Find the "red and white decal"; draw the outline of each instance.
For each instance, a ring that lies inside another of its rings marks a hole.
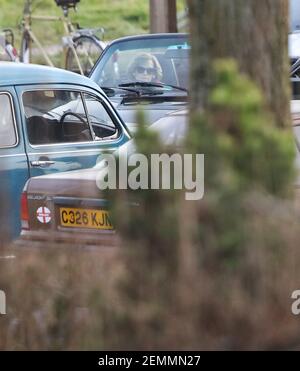
[[[40,207],[39,209],[38,207],[36,214],[37,212],[37,218],[40,223],[45,224],[49,223],[51,220],[51,211],[46,207]]]

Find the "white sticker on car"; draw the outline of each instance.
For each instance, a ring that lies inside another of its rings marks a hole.
[[[39,207],[37,210],[37,218],[40,223],[45,224],[49,223],[51,220],[51,211],[46,207]]]

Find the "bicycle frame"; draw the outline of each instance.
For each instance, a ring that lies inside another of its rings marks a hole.
[[[76,30],[73,25],[69,17],[69,13],[67,8],[63,8],[64,16],[55,16],[33,15],[32,12],[32,0],[26,0],[23,13],[22,25],[23,29],[23,34],[25,30],[29,34],[30,38],[34,41],[38,48],[41,52],[44,59],[48,65],[54,67],[54,64],[46,50],[35,34],[31,28],[32,21],[34,20],[38,21],[55,22],[62,22],[64,30],[64,35],[68,40],[68,47],[71,49],[74,56],[80,72],[80,74],[84,75],[82,67],[78,56],[73,44],[72,39],[72,35]],[[29,48],[31,54],[31,42]]]

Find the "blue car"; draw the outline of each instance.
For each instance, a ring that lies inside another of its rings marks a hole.
[[[122,120],[106,96],[96,83],[87,78],[74,73],[50,67],[0,62],[0,162],[1,190],[0,194],[1,210],[1,218],[0,231],[11,239],[19,234],[21,228],[20,221],[20,196],[25,183],[31,177],[57,172],[88,168],[95,165],[98,157],[102,151],[112,151],[130,139],[130,135]]]

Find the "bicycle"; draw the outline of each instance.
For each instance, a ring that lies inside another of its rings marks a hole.
[[[0,60],[15,62],[19,62],[19,58],[17,50],[14,46],[14,35],[12,30],[7,28],[8,29],[4,29],[0,30]]]
[[[54,16],[32,15],[32,4],[33,0],[25,0],[21,25],[22,31],[20,54],[20,60],[24,63],[30,63],[32,60],[32,44],[35,43],[47,65],[55,66],[48,52],[31,28],[32,21],[50,22],[55,21],[59,21],[63,24],[64,34],[62,41],[65,58],[64,64],[64,68],[84,75],[88,75],[96,61],[103,51],[106,45],[96,34],[100,31],[102,39],[104,31],[103,28],[95,29],[81,29],[79,25],[72,22],[69,16],[69,11],[72,7],[76,12],[76,7],[80,0],[55,0],[57,6],[61,7],[64,16]]]

